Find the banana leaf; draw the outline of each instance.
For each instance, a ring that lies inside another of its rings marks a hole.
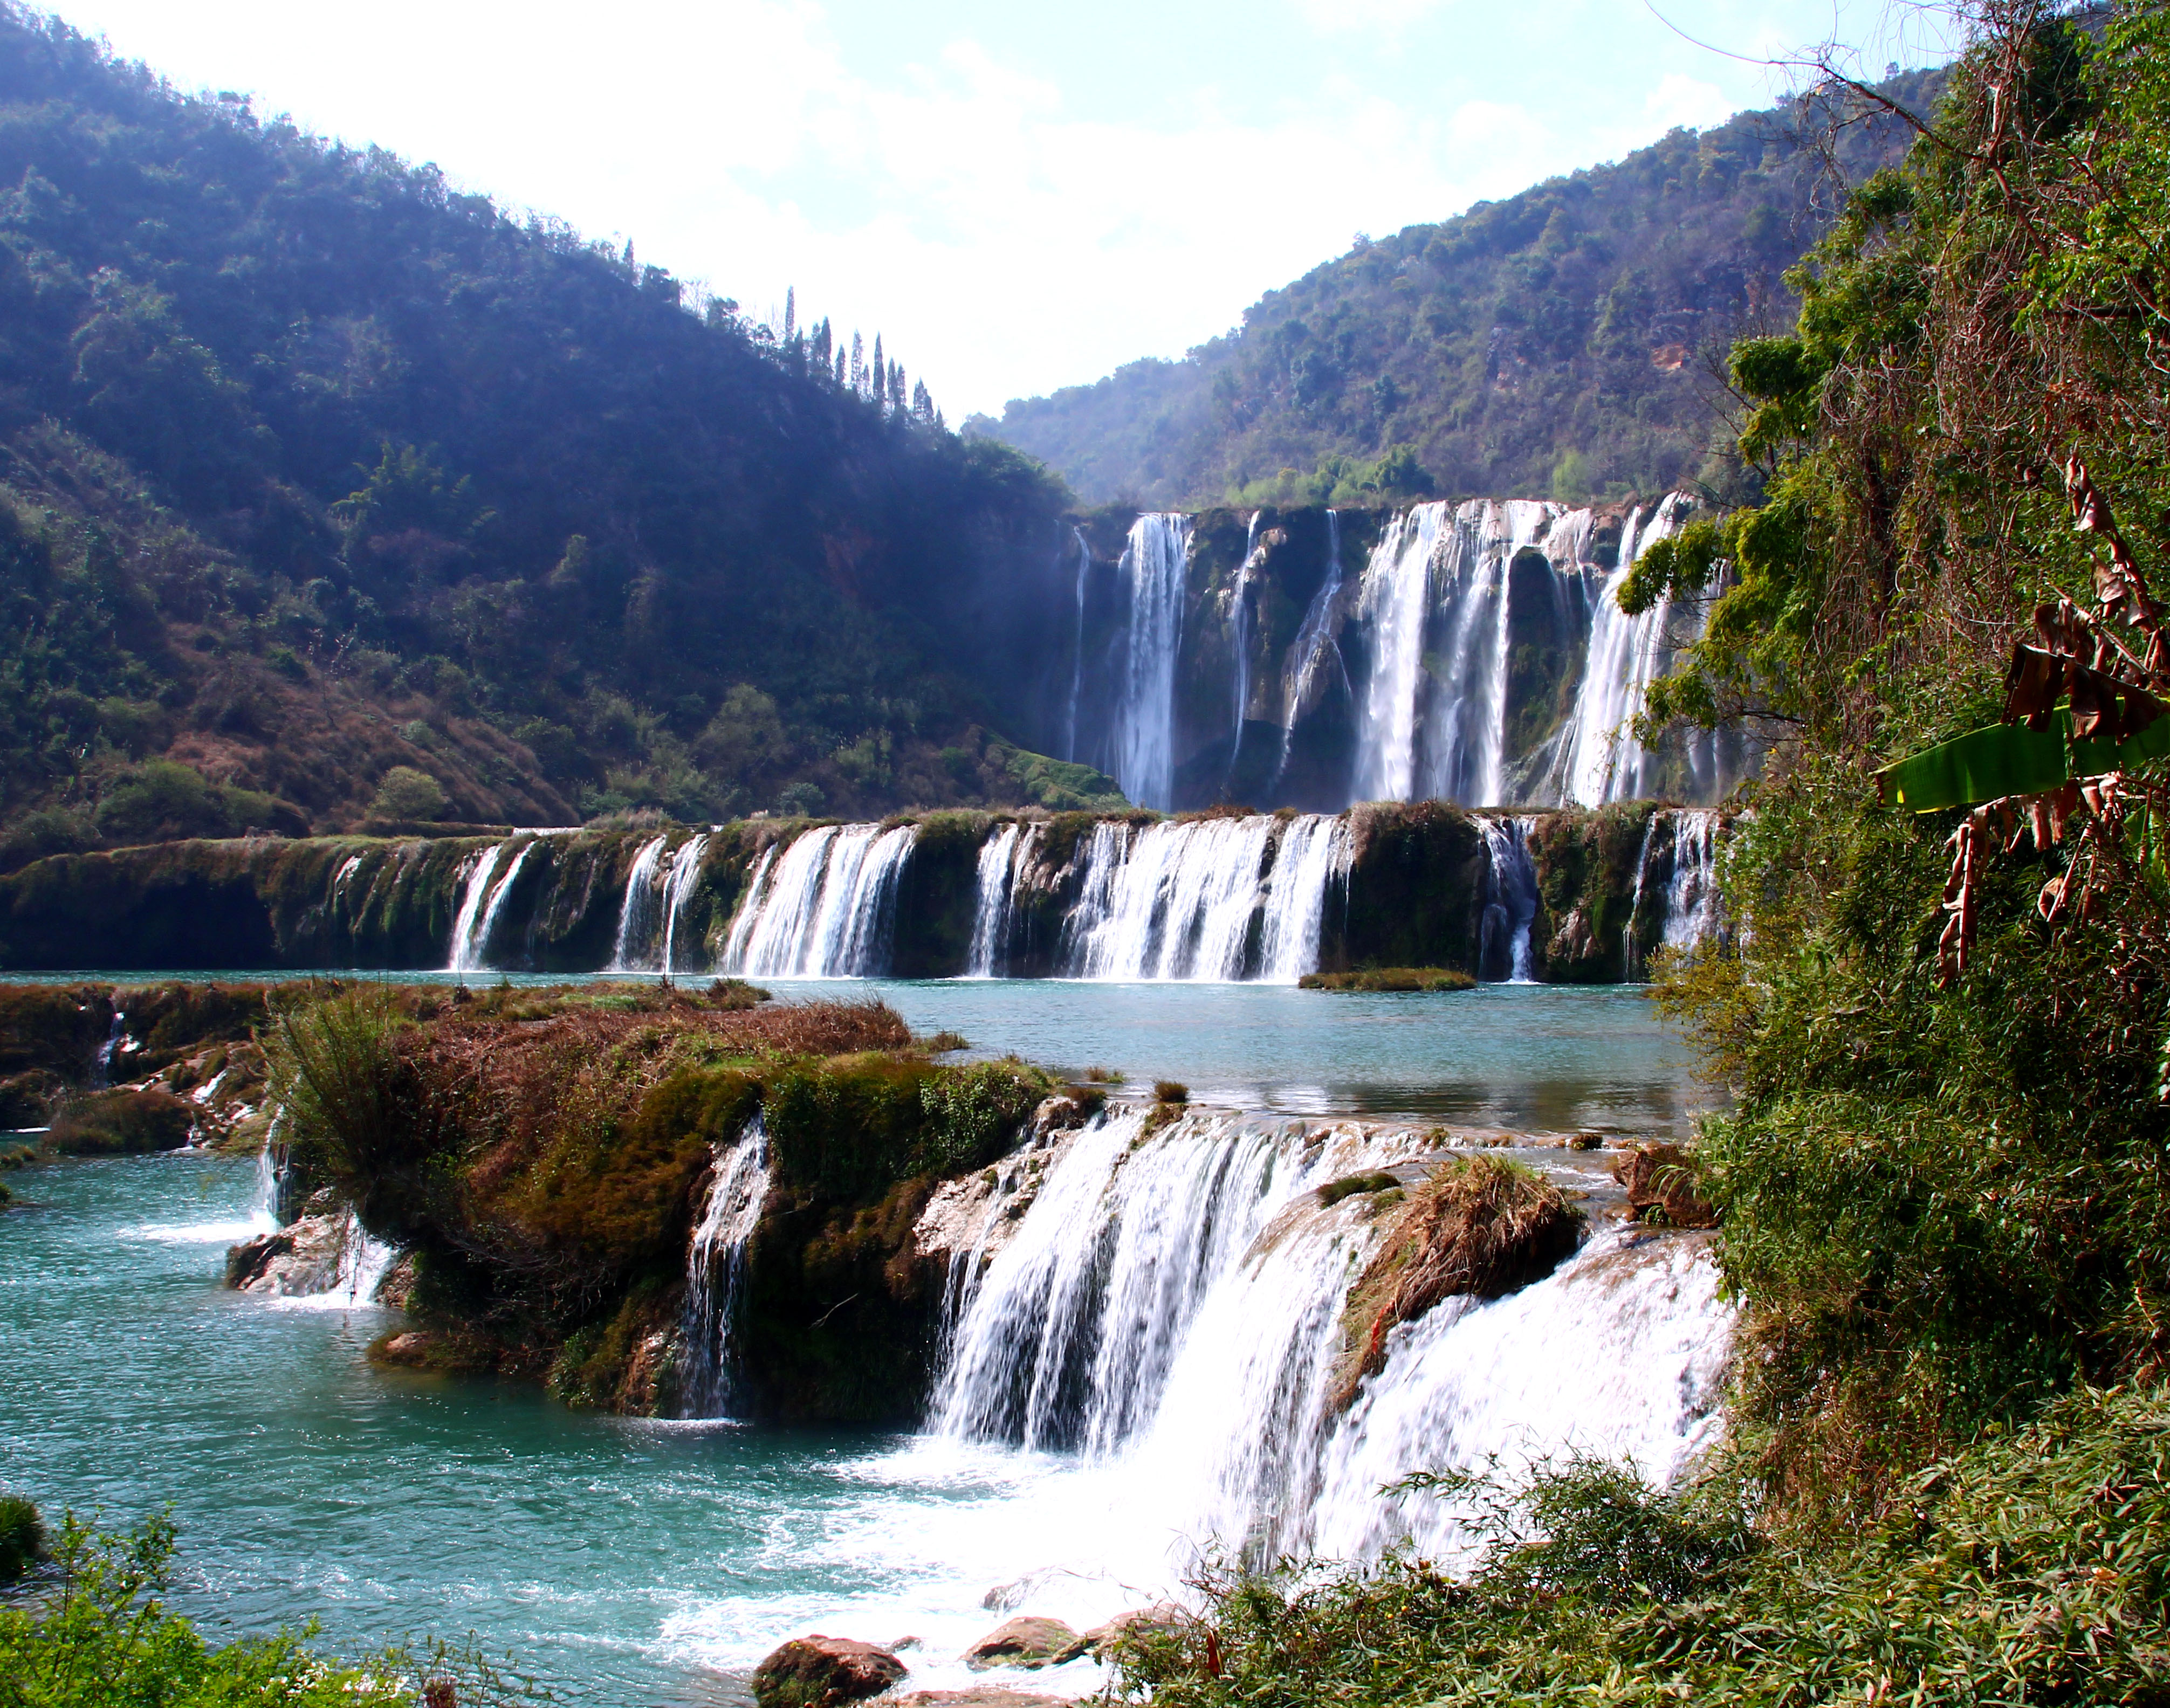
[[[2160,718],[2123,742],[2072,739],[2070,713],[2060,707],[2045,729],[2034,731],[2020,724],[1999,723],[1984,727],[1888,766],[1876,774],[1885,803],[1925,813],[1954,806],[1971,806],[2010,795],[2044,793],[2070,780],[2130,767],[2170,755],[2170,717]]]

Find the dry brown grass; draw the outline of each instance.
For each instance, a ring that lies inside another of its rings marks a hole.
[[[1557,1188],[1525,1168],[1483,1154],[1447,1159],[1412,1195],[1391,1225],[1376,1252],[1350,1294],[1343,1316],[1343,1342],[1328,1402],[1337,1411],[1351,1403],[1363,1379],[1384,1367],[1386,1337],[1395,1325],[1417,1318],[1452,1295],[1496,1298],[1541,1278],[1576,1247],[1581,1219]]]

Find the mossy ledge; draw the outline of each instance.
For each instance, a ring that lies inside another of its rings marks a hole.
[[[751,1241],[733,1337],[740,1411],[776,1420],[902,1423],[921,1414],[932,1366],[940,1276],[922,1273],[912,1226],[938,1182],[983,1166],[1010,1149],[1053,1081],[1018,1062],[938,1064],[880,1002],[743,1005],[735,995],[617,985],[496,990],[466,1000],[432,989],[355,986],[280,1008],[267,1031],[275,1093],[286,1110],[297,1192],[333,1188],[374,1236],[409,1254],[414,1275],[404,1321],[372,1348],[379,1360],[428,1369],[539,1378],[570,1404],[665,1416],[681,1411],[687,1253],[717,1158],[759,1113],[768,1134],[772,1180]]]
[[[0,878],[0,965],[16,969],[429,969],[446,964],[465,875],[483,850],[512,837],[526,850],[481,954],[489,967],[560,974],[596,971],[611,964],[628,879],[642,850],[660,835],[674,855],[698,834],[691,827],[596,828],[575,831],[179,841],[45,858]],[[1349,868],[1333,880],[1321,924],[1319,971],[1435,968],[1480,977],[1490,869],[1481,829],[1463,809],[1442,803],[1373,803],[1350,811]],[[1665,867],[1644,870],[1658,805],[1639,803],[1589,811],[1569,808],[1525,816],[1538,896],[1531,937],[1535,975],[1555,982],[1607,982],[1639,973],[1665,931]],[[941,977],[965,972],[972,937],[980,847],[1011,814],[948,810],[911,816],[919,831],[897,881],[887,969],[901,977]],[[1087,881],[1082,851],[1100,822],[1152,823],[1153,814],[1034,813],[1043,829],[1018,895],[1010,969],[1023,977],[1056,972],[1065,921]],[[741,820],[704,833],[676,933],[681,971],[712,967],[753,869],[765,851],[810,827],[808,819]]]

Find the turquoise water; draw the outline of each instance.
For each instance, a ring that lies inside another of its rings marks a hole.
[[[1330,993],[1261,984],[1102,984],[1067,980],[767,980],[780,1000],[881,995],[922,1034],[948,1028],[967,1038],[975,1054],[1009,1054],[1074,1073],[1095,1065],[1121,1073],[1141,1088],[1157,1078],[1181,1081],[1200,1101],[1299,1114],[1349,1113],[1553,1131],[1591,1127],[1629,1133],[1685,1131],[1692,1113],[1713,1100],[1694,1080],[1687,1054],[1638,985],[1584,987],[1496,984],[1443,995]],[[285,974],[85,974],[24,977],[23,982],[157,982],[160,978],[280,980]],[[530,985],[569,982],[563,976],[468,974],[467,983]],[[453,974],[340,974],[416,983],[460,983]]]
[[[0,1485],[118,1523],[170,1504],[181,1529],[181,1609],[247,1631],[314,1615],[329,1647],[351,1652],[418,1634],[475,1635],[578,1703],[688,1705],[742,1701],[751,1663],[783,1638],[815,1629],[888,1643],[916,1636],[911,1689],[963,1684],[953,1656],[1005,1615],[982,1609],[988,1590],[1034,1572],[1056,1572],[1072,1622],[1145,1599],[1164,1583],[1093,1576],[1112,1558],[1138,1558],[1140,1519],[1105,1466],[918,1438],[618,1420],[566,1412],[528,1385],[444,1379],[370,1368],[362,1348],[390,1320],[377,1310],[315,1308],[228,1294],[217,1284],[226,1246],[246,1234],[254,1177],[249,1160],[188,1156],[39,1165],[8,1177],[24,1207],[0,1215]],[[1445,997],[1343,996],[1269,988],[954,983],[874,985],[921,1032],[954,1027],[983,1051],[1186,1081],[1202,1099],[1296,1111],[1364,1111],[1538,1126],[1675,1127],[1697,1098],[1682,1059],[1637,991],[1494,987]],[[1093,1669],[1077,1663],[1052,1688],[1088,1689]],[[785,997],[858,988],[778,986]],[[1146,1537],[1155,1560],[1177,1539]]]

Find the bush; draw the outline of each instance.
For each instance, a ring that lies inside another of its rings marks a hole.
[[[131,770],[106,793],[96,809],[95,820],[99,832],[114,842],[136,844],[200,837],[221,837],[232,835],[236,828],[224,792],[187,766],[163,760],[150,760]]]
[[[132,1155],[180,1149],[190,1142],[195,1129],[195,1110],[187,1101],[163,1089],[114,1091],[91,1094],[68,1103],[59,1111],[52,1123],[50,1142],[55,1150],[67,1156]]]
[[[443,819],[452,804],[445,790],[434,777],[413,766],[394,766],[385,774],[368,809],[371,817],[394,821],[425,822]]]
[[[1713,1708],[1804,1703],[2160,1705],[2167,1699],[2162,1644],[2170,1602],[2170,1394],[2155,1389],[2083,1392],[2051,1407],[2028,1429],[1994,1434],[1911,1479],[1893,1519],[1811,1547],[1762,1541],[1717,1486],[1655,1492],[1625,1468],[1587,1462],[1541,1468],[1525,1486],[1505,1491],[1483,1476],[1415,1477],[1400,1486],[1404,1497],[1450,1499],[1484,1545],[1466,1579],[1403,1556],[1376,1568],[1209,1572],[1204,1620],[1125,1640],[1122,1683],[1164,1708],[1307,1708],[1400,1702],[1583,1708],[1594,1702]]]
[[[52,855],[82,851],[94,846],[98,839],[95,826],[88,817],[73,810],[55,808],[30,812],[16,820],[0,840],[0,872],[9,871]]]
[[[1169,1105],[1184,1105],[1189,1101],[1189,1087],[1180,1082],[1164,1081],[1156,1081],[1153,1088],[1156,1102]]]
[[[1414,992],[1461,991],[1474,988],[1477,981],[1471,974],[1456,969],[1433,968],[1369,969],[1350,972],[1305,974],[1299,979],[1299,988],[1345,991]]]
[[[242,1703],[270,1708],[410,1708],[414,1699],[400,1680],[411,1664],[404,1656],[386,1655],[359,1672],[327,1661],[307,1649],[314,1627],[212,1647],[189,1620],[167,1611],[158,1598],[170,1582],[174,1529],[168,1519],[151,1519],[125,1536],[96,1532],[69,1516],[53,1549],[63,1592],[21,1608],[0,1609],[0,1700],[13,1708],[110,1708],[123,1702],[167,1708],[225,1708]]]
[[[19,1579],[30,1567],[45,1558],[47,1539],[42,1519],[34,1503],[19,1496],[0,1496],[0,1585]]]

